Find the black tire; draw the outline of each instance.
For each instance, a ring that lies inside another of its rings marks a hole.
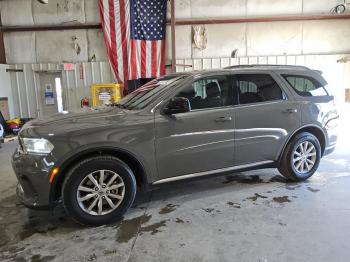
[[[137,189],[135,177],[131,169],[122,161],[116,157],[108,156],[96,156],[84,160],[79,163],[70,170],[66,177],[62,188],[63,204],[68,214],[77,222],[84,225],[92,225],[94,226],[103,225],[120,220],[129,208],[133,202],[136,194],[136,189]],[[125,187],[124,192],[124,197],[117,208],[110,213],[103,215],[92,215],[85,212],[80,206],[77,197],[77,191],[80,183],[91,173],[100,170],[111,170],[119,175],[124,183]]]
[[[280,173],[290,181],[303,181],[311,177],[316,171],[319,165],[321,157],[321,147],[319,141],[313,134],[306,132],[302,132],[293,137],[286,147],[282,155],[278,169]],[[307,172],[298,172],[293,163],[293,155],[298,146],[302,143],[306,141],[312,143],[316,150],[316,159],[312,168]]]

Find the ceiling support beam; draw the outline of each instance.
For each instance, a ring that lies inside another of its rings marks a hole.
[[[340,14],[309,15],[287,16],[254,17],[234,18],[226,18],[222,19],[218,18],[214,19],[183,19],[175,20],[175,26],[193,25],[214,24],[246,23],[272,22],[295,21],[325,20],[350,19],[350,13]],[[19,26],[1,26],[0,29],[3,32],[14,32],[37,31],[43,31],[66,30],[93,29],[101,29],[101,23],[95,23],[93,24],[88,24],[48,25]],[[167,25],[171,26],[171,21],[167,20]]]
[[[18,32],[37,31],[55,31],[60,30],[58,31],[65,30],[71,30],[92,29],[101,29],[101,24],[99,23],[95,23],[97,24],[79,24],[59,25],[43,25],[23,26],[2,26],[0,29],[4,32]]]
[[[221,18],[213,19],[188,19],[176,20],[175,25],[179,26],[188,25],[193,25],[216,24],[220,24],[243,23],[249,23],[272,22],[295,21],[325,20],[344,19],[350,19],[350,14],[326,14],[324,15],[309,15],[287,16],[282,16],[260,17],[253,17],[233,18],[229,18],[219,19]]]

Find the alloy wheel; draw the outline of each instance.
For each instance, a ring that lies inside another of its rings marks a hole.
[[[120,205],[124,198],[125,192],[125,185],[123,180],[120,175],[113,171],[109,170],[97,170],[87,175],[81,182],[78,187],[77,194],[77,200],[79,205],[83,211],[91,215],[99,216],[108,214],[114,211]]]
[[[296,171],[302,174],[310,172],[314,166],[316,162],[317,157],[316,148],[312,143],[308,141],[304,141],[298,145],[293,153],[293,157],[292,162],[293,160],[293,165]]]

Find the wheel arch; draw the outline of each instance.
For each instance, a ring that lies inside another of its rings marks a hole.
[[[309,126],[304,126],[300,128],[295,131],[294,132],[285,143],[280,153],[278,159],[278,161],[279,163],[284,152],[286,147],[291,140],[298,134],[302,133],[303,132],[307,132],[312,134],[319,140],[321,147],[321,157],[324,154],[326,146],[326,136],[324,132],[320,127],[313,125],[307,125]]]
[[[131,153],[125,150],[117,148],[107,147],[102,147],[83,151],[76,154],[64,161],[64,163],[60,165],[60,170],[53,182],[51,186],[50,199],[50,203],[53,204],[58,200],[61,195],[62,186],[66,176],[69,170],[79,162],[90,157],[107,155],[116,157],[126,163],[133,172],[138,186],[140,187],[144,187],[148,185],[146,171],[142,163]]]

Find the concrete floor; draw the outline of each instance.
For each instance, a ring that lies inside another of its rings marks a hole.
[[[350,253],[349,233],[350,229],[350,144],[345,135],[350,132],[350,124],[342,126],[339,144],[336,152],[322,160],[318,173],[305,183],[286,183],[276,170],[268,169],[194,181],[188,181],[164,186],[160,189],[149,194],[138,195],[134,206],[127,214],[124,220],[114,225],[92,228],[82,227],[69,220],[60,206],[53,213],[28,210],[17,203],[15,195],[16,180],[10,166],[10,155],[16,146],[16,142],[6,143],[0,152],[0,261],[188,261],[254,261],[258,262],[283,261],[349,261]]]

